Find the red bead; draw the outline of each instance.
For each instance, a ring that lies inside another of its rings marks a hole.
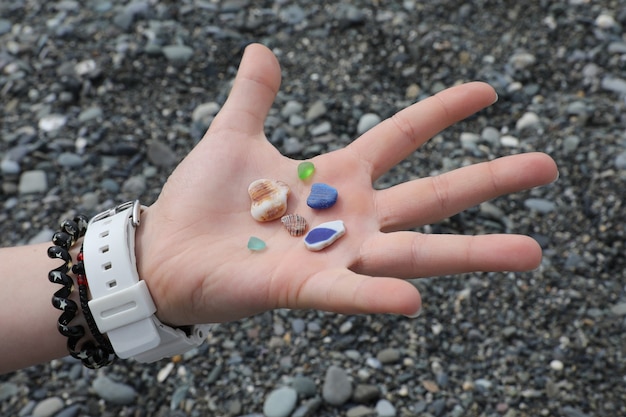
[[[87,285],[87,280],[85,275],[81,274],[77,274],[77,281],[78,285]]]
[[[84,259],[84,255],[82,251],[78,253],[77,257],[77,261],[83,261]]]

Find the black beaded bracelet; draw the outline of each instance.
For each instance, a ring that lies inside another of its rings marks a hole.
[[[73,265],[69,251],[81,237],[83,237],[87,229],[88,219],[82,215],[78,215],[72,220],[64,220],[61,225],[61,230],[53,235],[52,241],[54,245],[48,248],[48,257],[55,259],[60,259],[64,261],[63,265],[50,271],[48,275],[49,282],[61,284],[62,288],[55,292],[52,298],[52,305],[63,312],[58,320],[58,329],[60,333],[68,338],[67,347],[71,356],[81,360],[84,366],[94,369],[110,364],[116,357],[110,344],[98,330],[94,322],[93,326],[99,336],[95,336],[87,315],[93,320],[88,307],[86,280],[81,258],[77,265]],[[82,343],[79,350],[77,350],[78,343],[85,334],[84,326],[80,325],[71,326],[70,322],[74,319],[78,310],[78,304],[69,298],[74,288],[74,280],[67,274],[71,271],[78,274],[79,288],[83,285],[84,299],[80,301],[83,312],[94,337],[98,344],[88,341]],[[100,339],[107,342],[102,343]]]

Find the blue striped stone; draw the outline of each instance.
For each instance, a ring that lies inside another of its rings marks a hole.
[[[326,209],[332,207],[336,203],[338,196],[338,191],[333,187],[323,183],[314,183],[311,188],[311,191],[307,199],[307,205],[314,209]]]
[[[334,220],[336,221],[325,222],[310,230],[304,238],[304,242],[307,249],[314,251],[319,251],[329,246],[342,236],[344,235],[346,230],[343,221],[339,220]]]

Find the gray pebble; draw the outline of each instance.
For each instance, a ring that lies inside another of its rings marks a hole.
[[[283,152],[288,155],[294,155],[299,153],[303,150],[305,146],[298,138],[294,137],[290,137],[285,139],[283,145]]]
[[[376,417],[377,415],[376,410],[373,409],[362,405],[358,405],[347,410],[346,415],[346,417]]]
[[[607,76],[602,79],[601,83],[601,87],[606,90],[622,95],[626,95],[626,80],[620,78],[609,76]]]
[[[1,402],[14,396],[18,394],[19,390],[19,388],[16,384],[9,382],[2,382],[4,383],[0,383],[0,402]]]
[[[573,152],[577,149],[580,142],[580,138],[578,136],[570,135],[565,138],[562,145],[564,152],[568,153],[568,154]]]
[[[540,213],[545,214],[549,213],[555,210],[556,204],[550,200],[538,198],[530,198],[523,201],[526,208],[536,211]]]
[[[376,356],[379,361],[383,364],[389,364],[396,363],[401,359],[401,354],[399,350],[394,348],[387,348],[380,351]]]
[[[81,411],[84,405],[80,404],[73,404],[58,412],[54,417],[77,417]]]
[[[357,403],[363,404],[368,403],[375,401],[379,399],[381,395],[381,391],[376,385],[366,384],[359,384],[355,386],[352,396],[352,400]]]
[[[580,410],[573,407],[568,406],[564,406],[561,411],[563,416],[566,417],[590,417],[589,415]]]
[[[618,316],[626,316],[626,302],[622,302],[616,304],[611,307],[611,313]]]
[[[163,47],[162,51],[166,58],[170,63],[178,65],[183,64],[189,61],[192,57],[194,53],[193,48],[183,45],[169,45]]]
[[[302,112],[303,108],[303,105],[299,102],[292,100],[290,100],[285,104],[281,110],[281,116],[285,118],[289,118],[291,116],[296,115]]]
[[[318,100],[309,108],[306,114],[306,120],[310,122],[315,120],[326,114],[327,109],[323,101],[319,100]]]
[[[103,110],[99,107],[95,106],[86,109],[82,111],[81,112],[78,117],[78,121],[82,123],[85,123],[94,120],[101,119],[103,116]]]
[[[316,397],[305,402],[297,408],[291,415],[291,417],[312,417],[316,415],[317,411],[322,404],[322,398]]]
[[[24,172],[20,175],[20,179],[18,189],[19,194],[29,194],[34,193],[45,192],[48,188],[46,173],[41,170],[33,170]]]
[[[11,31],[12,25],[11,21],[10,21],[6,19],[0,19],[0,36]]]
[[[144,176],[140,175],[136,175],[127,179],[124,183],[122,187],[122,191],[126,193],[130,194],[134,196],[140,196],[146,189],[146,181]]]
[[[131,386],[111,380],[109,377],[103,375],[96,377],[91,386],[98,396],[106,401],[113,403],[113,404],[126,405],[133,403],[137,395],[135,389]]]
[[[303,319],[297,318],[296,318],[292,320],[291,324],[292,330],[295,335],[300,334],[304,332],[306,328],[306,323]]]
[[[526,112],[517,120],[516,125],[516,130],[521,131],[528,129],[537,129],[541,124],[539,116],[533,112]]]
[[[0,170],[2,174],[9,175],[15,175],[19,174],[20,170],[20,164],[17,162],[11,159],[5,158],[4,157],[0,163]]]
[[[616,156],[614,164],[617,169],[624,170],[626,169],[626,151],[624,151]]]
[[[57,130],[61,128],[66,124],[67,120],[67,116],[60,114],[51,114],[43,117],[38,121],[38,126],[41,130],[45,132],[49,132]]]
[[[332,131],[332,127],[331,123],[327,121],[324,121],[319,124],[314,126],[310,129],[310,132],[312,136],[318,136],[326,134]]]
[[[82,157],[74,153],[67,152],[63,152],[58,156],[57,160],[58,164],[65,168],[71,169],[81,167],[84,163]]]
[[[381,118],[379,115],[372,113],[366,113],[360,117],[357,127],[357,134],[360,135],[364,133],[372,128],[381,122]]]
[[[42,230],[30,239],[29,238],[28,244],[35,244],[47,242],[51,241],[51,239],[54,233],[55,232],[51,229],[45,228],[47,229]]]
[[[214,117],[220,109],[220,105],[215,102],[207,102],[199,105],[193,110],[192,115],[192,121],[202,123],[206,128],[210,124]]]
[[[297,392],[301,397],[313,397],[317,392],[317,388],[316,384],[314,380],[308,377],[302,376],[296,376],[292,382],[292,386]]]
[[[62,409],[64,405],[64,403],[62,399],[58,397],[51,397],[43,400],[37,404],[33,410],[32,415],[34,417],[48,417],[52,416]]]
[[[520,52],[515,54],[510,57],[508,63],[516,70],[521,70],[527,68],[531,66],[536,62],[536,58],[533,54],[526,52]]]
[[[377,402],[376,407],[377,416],[380,417],[395,417],[396,415],[396,409],[388,400],[382,399]]]
[[[345,370],[335,365],[328,367],[325,377],[322,394],[324,400],[331,405],[341,405],[348,401],[352,394],[352,384]]]
[[[167,169],[171,168],[177,164],[178,158],[173,150],[166,144],[161,141],[157,140],[150,140],[147,146],[147,157],[150,162],[155,166]]]
[[[265,400],[263,407],[263,412],[266,417],[287,417],[294,410],[297,399],[297,393],[295,389],[288,387],[282,387],[271,392]]]

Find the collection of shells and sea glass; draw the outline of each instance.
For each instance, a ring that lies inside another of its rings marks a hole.
[[[250,213],[254,219],[260,222],[266,222],[280,220],[290,235],[296,237],[304,236],[304,244],[310,251],[319,251],[329,246],[346,233],[344,221],[336,220],[323,223],[307,231],[308,225],[306,220],[302,215],[294,213],[287,215],[287,200],[291,190],[287,184],[279,180],[259,179],[252,182],[248,187],[248,191],[251,201]],[[338,191],[333,187],[323,183],[313,183],[307,201],[307,205],[314,210],[323,210],[332,207],[338,199]],[[301,163],[298,167],[298,175],[300,179],[305,180],[311,177],[315,169],[313,164],[309,161]],[[248,248],[253,251],[259,251],[266,248],[266,243],[254,236],[249,239]]]

